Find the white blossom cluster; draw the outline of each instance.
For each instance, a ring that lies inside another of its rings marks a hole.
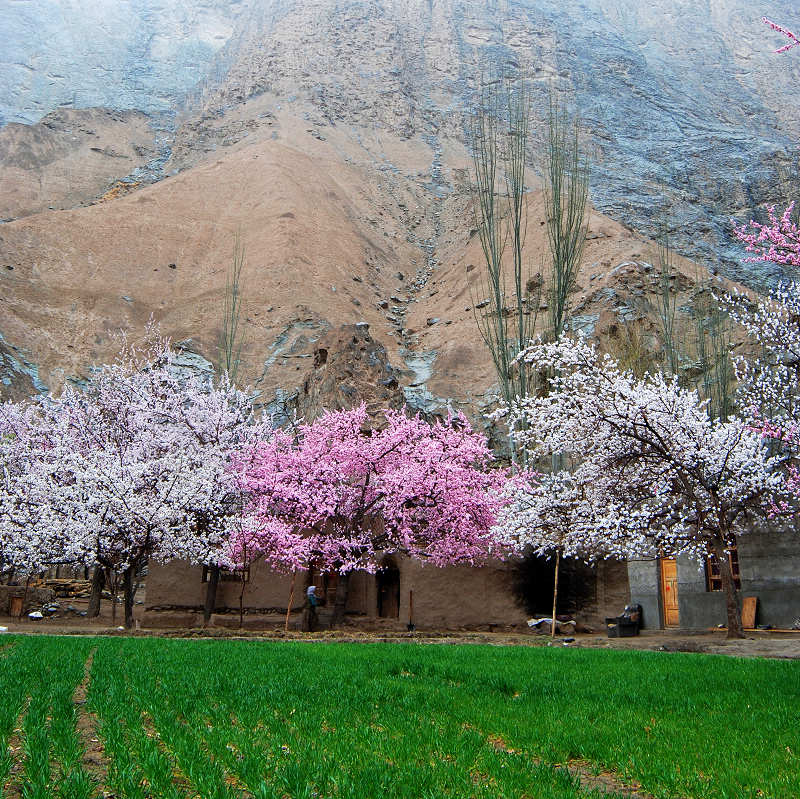
[[[546,557],[559,553],[561,557],[580,559],[588,563],[605,558],[625,559],[631,551],[636,529],[628,524],[620,524],[618,520],[629,518],[621,509],[616,513],[609,513],[609,506],[614,500],[609,496],[600,508],[595,505],[596,497],[582,481],[583,474],[561,470],[553,473],[539,474],[530,472],[516,475],[504,485],[503,495],[507,502],[500,511],[494,533],[500,543],[512,551]]]
[[[679,387],[678,382],[659,373],[639,378],[621,369],[611,356],[601,356],[587,341],[566,339],[556,343],[535,343],[520,355],[535,370],[553,375],[548,396],[527,396],[501,411],[531,460],[559,453],[577,464],[571,473],[512,483],[508,488],[514,500],[504,520],[507,539],[543,552],[557,540],[564,552],[590,558],[688,554],[701,559],[711,552],[723,553],[734,535],[749,532],[755,520],[766,518],[784,489],[778,458],[771,456],[760,432],[739,422],[711,420],[696,392]]]
[[[49,395],[29,403],[0,405],[0,557],[4,565],[29,573],[54,564],[99,565],[117,572],[140,565],[145,558],[185,558],[195,562],[214,563],[223,559],[226,528],[238,512],[237,493],[229,465],[232,448],[264,434],[263,426],[253,424],[250,399],[223,376],[216,384],[201,374],[183,374],[174,366],[175,353],[166,342],[152,336],[147,351],[141,355],[127,345],[117,363],[99,368],[85,389],[67,386],[59,396]]]
[[[757,425],[765,423],[770,427],[765,432],[788,439],[794,437],[800,422],[800,396],[798,392],[798,378],[800,374],[800,284],[792,282],[779,286],[769,298],[762,298],[753,305],[742,294],[734,294],[725,298],[731,317],[740,324],[761,348],[761,356],[752,361],[741,358],[736,361],[737,378],[739,382],[739,405]]]

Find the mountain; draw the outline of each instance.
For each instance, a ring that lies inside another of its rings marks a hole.
[[[480,407],[493,381],[490,361],[478,336],[473,314],[481,311],[481,255],[470,211],[467,129],[484,81],[501,70],[530,78],[534,110],[527,251],[535,283],[546,252],[543,210],[535,175],[550,92],[581,111],[583,144],[592,157],[590,237],[575,299],[578,326],[607,338],[637,318],[652,341],[656,284],[651,237],[665,224],[677,249],[697,264],[679,258],[684,296],[708,268],[760,289],[777,275],[741,262],[741,249],[731,241],[729,218],[749,219],[768,201],[785,202],[792,194],[799,120],[789,94],[799,75],[796,58],[771,54],[783,42],[758,20],[761,11],[739,0],[645,4],[628,0],[477,2],[462,0],[162,2],[53,3],[19,0],[0,8],[0,28],[14,43],[0,62],[0,197],[0,284],[2,290],[0,391],[40,386],[87,378],[92,363],[110,358],[117,328],[140,330],[151,315],[199,356],[214,361],[227,271],[237,235],[246,247],[244,377],[260,389],[265,403],[301,392],[319,339],[343,324],[364,323],[395,369],[408,400],[427,410],[458,402]],[[792,4],[778,1],[768,11],[791,25]]]

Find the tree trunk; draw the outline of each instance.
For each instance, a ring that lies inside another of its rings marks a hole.
[[[242,569],[241,576],[241,587],[239,599],[239,629],[243,629],[243,616],[244,598],[246,587],[246,573],[245,569]]]
[[[731,571],[728,553],[724,551],[724,547],[715,547],[715,555],[719,563],[721,580],[726,602],[727,624],[727,639],[740,639],[745,637],[743,630],[740,605],[738,599],[738,594]]]
[[[560,550],[556,549],[556,557],[554,573],[553,605],[551,624],[551,638],[555,638],[556,627],[557,623],[556,618],[558,586],[559,569],[560,561]]]
[[[316,614],[308,599],[307,589],[313,584],[313,575],[312,570],[310,567],[305,573],[304,589],[305,603],[301,621],[301,632],[311,632],[313,626],[314,618]]]
[[[208,578],[206,595],[205,599],[203,621],[205,627],[210,621],[211,615],[216,611],[216,599],[220,573],[220,566],[208,566]]]
[[[105,583],[105,578],[103,569],[98,565],[94,569],[91,584],[91,589],[88,606],[87,615],[88,618],[95,618],[100,615],[101,600],[101,596]]]
[[[134,620],[133,616],[136,585],[136,566],[130,565],[123,571],[123,589],[125,625],[126,629],[132,629],[134,625]]]
[[[116,627],[117,605],[117,599],[118,579],[116,571],[110,569],[107,575],[107,581],[111,595],[112,607],[112,625]]]
[[[334,605],[334,609],[331,621],[331,626],[335,628],[341,625],[344,621],[348,595],[350,573],[345,573],[339,575]]]
[[[290,591],[287,607],[287,611],[285,621],[285,631],[288,631],[289,627],[289,621],[293,603],[297,572],[298,571],[294,570],[292,576]]]
[[[29,587],[31,580],[31,576],[29,575],[26,580],[25,586],[23,594],[22,609],[20,616],[24,615],[26,611],[26,605]]]

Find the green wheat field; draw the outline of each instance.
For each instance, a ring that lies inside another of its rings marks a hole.
[[[455,645],[373,644],[4,636],[0,641],[0,787],[3,797],[83,799],[87,797],[241,797],[311,799],[330,797],[522,797],[533,799],[598,796],[707,797],[800,797],[800,663],[680,654]]]

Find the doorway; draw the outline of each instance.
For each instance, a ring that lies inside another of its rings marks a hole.
[[[679,627],[678,583],[677,576],[677,564],[674,558],[660,558],[661,596],[663,612],[664,627]]]
[[[391,559],[387,559],[382,566],[376,577],[377,581],[378,618],[399,618],[400,602],[400,574],[396,563]]]

